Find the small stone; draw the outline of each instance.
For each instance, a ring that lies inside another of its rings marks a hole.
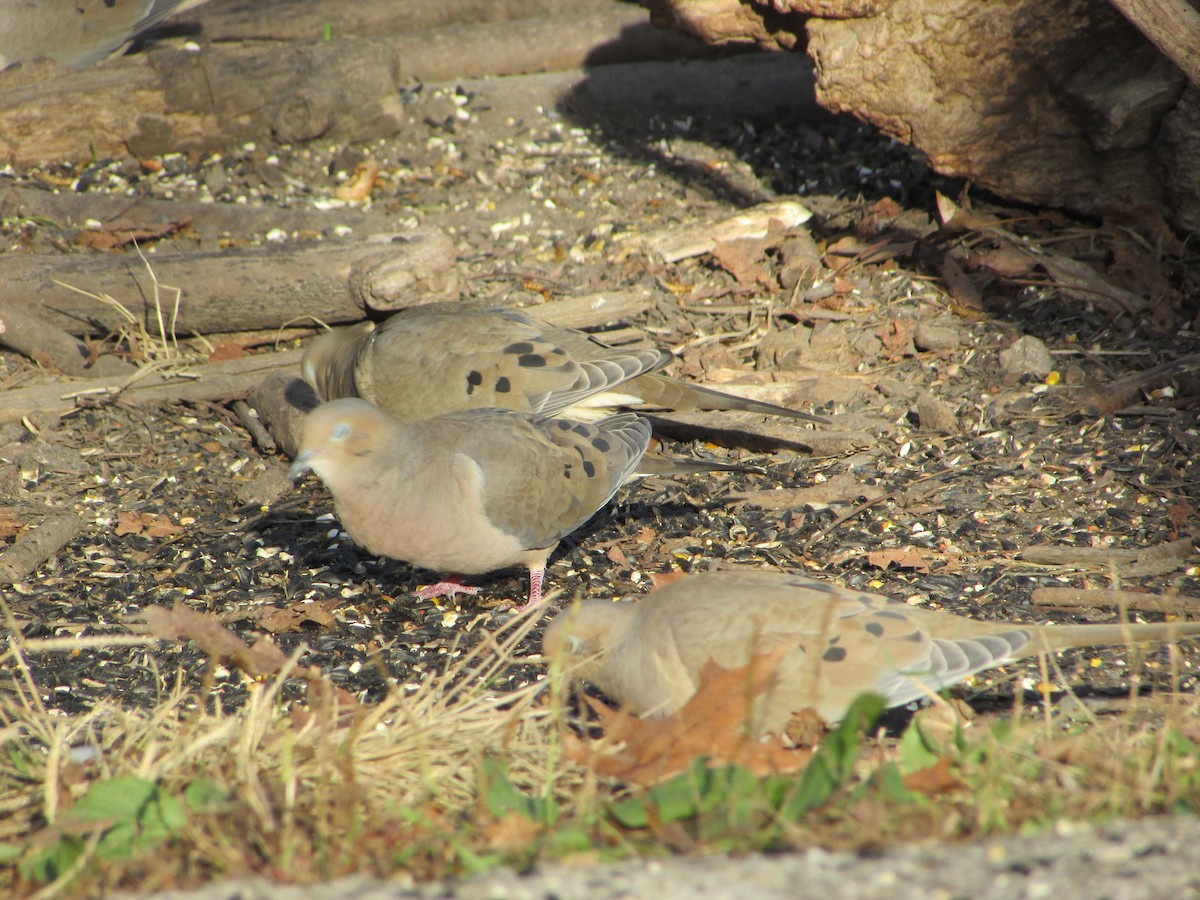
[[[960,329],[952,325],[941,323],[932,323],[922,321],[916,325],[913,338],[915,346],[922,351],[956,350],[962,343],[962,335]]]
[[[1053,362],[1050,352],[1042,340],[1027,335],[1019,338],[1008,348],[1000,352],[999,357],[1003,371],[1009,376],[1016,377],[1028,374],[1041,378],[1047,375],[1053,368]]]

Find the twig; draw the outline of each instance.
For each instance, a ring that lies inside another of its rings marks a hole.
[[[241,424],[251,436],[254,442],[264,454],[273,455],[277,452],[277,444],[255,412],[247,404],[244,400],[238,400],[233,403],[232,408]]]
[[[1200,598],[1174,597],[1142,593],[1130,590],[1057,588],[1037,588],[1032,591],[1031,601],[1034,606],[1090,609],[1109,607],[1117,607],[1131,611],[1195,615],[1200,614]]]
[[[84,524],[81,518],[73,512],[47,518],[31,531],[26,533],[0,555],[0,583],[11,583],[21,580],[54,555],[81,532]]]

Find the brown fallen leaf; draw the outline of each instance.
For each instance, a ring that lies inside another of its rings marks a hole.
[[[217,342],[208,356],[208,362],[216,362],[225,361],[242,358],[247,355],[245,347],[239,342],[232,340],[225,340]]]
[[[868,563],[880,569],[886,569],[890,566],[894,566],[899,569],[909,569],[922,572],[929,571],[931,564],[930,560],[917,549],[910,547],[904,547],[871,552],[867,556]]]
[[[82,230],[76,236],[75,240],[78,245],[98,250],[110,250],[136,243],[143,243],[171,235],[187,224],[187,220],[152,226],[137,226],[115,227]]]
[[[118,513],[115,535],[132,534],[142,534],[151,538],[158,538],[170,536],[183,531],[183,526],[173,523],[167,515],[146,512],[140,513],[128,511],[122,511]]]
[[[741,765],[758,776],[799,771],[807,765],[812,756],[811,748],[787,748],[779,737],[753,741],[744,727],[753,715],[752,698],[763,693],[789,648],[783,647],[759,656],[748,666],[728,670],[710,662],[701,671],[698,690],[679,712],[667,717],[642,718],[606,706],[587,696],[584,700],[599,718],[605,737],[594,743],[571,737],[566,748],[569,756],[604,776],[633,784],[652,785],[686,770],[695,757],[707,757],[715,765]]]
[[[153,636],[165,639],[187,639],[192,641],[213,661],[235,666],[251,677],[260,677],[278,674],[287,662],[287,657],[264,635],[252,647],[210,615],[193,610],[178,599],[170,610],[162,606],[149,606],[128,619],[132,622],[144,622]],[[297,675],[304,676],[308,670],[301,667],[296,670]]]
[[[336,626],[336,619],[323,604],[298,602],[282,608],[273,606],[260,608],[252,611],[246,618],[257,626],[272,634],[301,632],[307,624],[324,629]]]
[[[366,160],[358,165],[351,179],[345,184],[337,188],[335,192],[338,199],[350,202],[362,202],[369,198],[377,182],[380,172],[380,166],[373,160]]]
[[[650,580],[654,588],[658,588],[684,577],[688,574],[680,570],[665,572],[649,573]]]
[[[903,784],[908,790],[921,793],[928,797],[934,797],[964,788],[967,785],[954,775],[951,769],[951,757],[943,755],[931,766],[913,772],[903,777]]]

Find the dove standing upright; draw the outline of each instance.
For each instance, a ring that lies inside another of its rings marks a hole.
[[[869,690],[883,696],[890,707],[905,704],[1010,660],[1073,647],[1170,640],[1200,635],[1200,622],[1042,626],[1008,622],[981,622],[945,612],[914,607],[879,596],[783,573],[764,571],[728,571],[678,579],[633,603],[590,599],[563,610],[547,627],[542,651],[549,660],[562,656],[577,677],[595,685],[632,713],[669,715],[679,710],[697,691],[701,669],[710,661],[726,669],[742,668],[761,655],[789,646],[755,705],[755,733],[779,733],[798,710],[815,709],[826,721],[839,722],[856,696]]]
[[[560,540],[591,518],[635,472],[650,440],[650,423],[629,413],[586,424],[497,409],[468,410],[413,423],[401,423],[362,399],[342,399],[316,407],[304,422],[300,451],[289,474],[295,479],[312,469],[332,492],[339,520],[347,532],[369,551],[440,572],[477,574],[521,564],[530,570],[529,607],[539,602],[546,561]],[[421,592],[422,597],[476,590],[448,580]]]
[[[826,423],[826,419],[801,411],[739,397],[655,374],[673,358],[667,352],[653,349],[609,347],[580,331],[548,325],[517,309],[487,308],[454,303],[436,303],[404,309],[378,326],[368,321],[322,334],[310,344],[301,366],[304,377],[324,401],[351,396],[367,399],[401,420],[412,421],[469,408],[499,407],[582,420],[597,419],[619,407],[637,405],[680,410],[738,410]]]
[[[171,15],[200,5],[208,0],[0,0],[0,68],[41,58],[53,60],[64,66],[88,66],[113,53],[143,32]]]

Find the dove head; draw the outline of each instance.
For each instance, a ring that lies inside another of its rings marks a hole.
[[[302,377],[314,390],[322,401],[359,396],[355,381],[355,365],[360,349],[375,331],[375,323],[366,320],[351,326],[332,330],[318,336],[309,344],[301,363]]]
[[[551,660],[561,658],[567,668],[579,666],[579,674],[586,679],[589,668],[602,661],[602,657],[622,640],[633,623],[634,614],[638,608],[636,603],[592,599],[576,603],[566,608],[553,619],[546,629],[542,644],[543,656]]]
[[[361,465],[362,458],[376,456],[396,444],[396,423],[380,409],[362,399],[340,399],[318,406],[305,418],[299,452],[289,472],[289,477],[296,481],[307,471],[313,471],[332,489],[349,473]]]

